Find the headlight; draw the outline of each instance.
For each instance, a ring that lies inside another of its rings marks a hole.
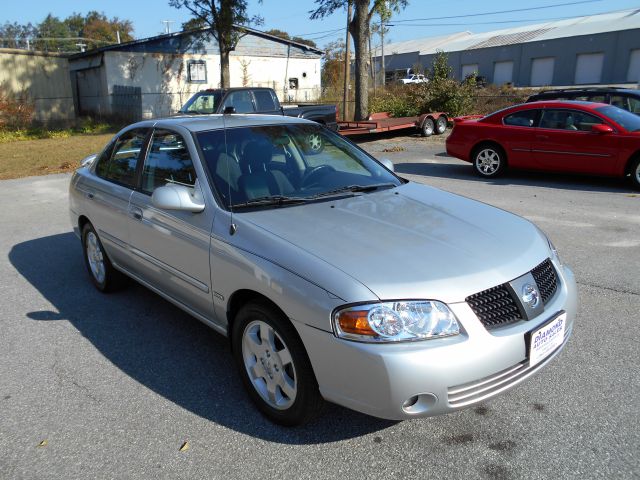
[[[460,330],[456,317],[444,303],[436,301],[426,301],[417,301],[388,302],[354,306],[338,310],[334,314],[333,322],[336,335],[341,338],[369,342],[391,342],[423,340],[444,337],[459,334]]]
[[[554,245],[546,234],[540,228],[536,226],[536,227],[539,232],[546,240],[548,244],[551,255],[552,260],[556,260],[559,265],[562,265],[558,252]]]

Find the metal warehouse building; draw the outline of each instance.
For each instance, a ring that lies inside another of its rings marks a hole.
[[[486,77],[488,83],[500,84],[511,83],[515,86],[556,86],[640,83],[640,9],[626,10],[477,34],[463,32],[450,35],[396,43],[385,45],[385,66],[387,71],[404,70],[420,65],[429,68],[438,50],[446,52],[455,77],[460,80],[473,73]],[[375,68],[380,69],[380,48],[374,52]]]

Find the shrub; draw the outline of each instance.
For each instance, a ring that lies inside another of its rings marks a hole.
[[[32,123],[34,111],[34,106],[33,102],[29,100],[25,92],[17,97],[10,94],[4,86],[0,86],[0,129],[23,129],[27,127]]]

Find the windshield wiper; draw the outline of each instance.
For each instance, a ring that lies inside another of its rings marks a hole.
[[[259,197],[235,204],[231,205],[232,208],[243,208],[261,206],[279,206],[297,204],[304,203],[308,201],[307,199],[299,197],[294,197],[274,195],[275,196],[267,196]]]
[[[338,188],[321,193],[315,195],[309,198],[318,198],[342,194],[347,193],[351,193],[368,192],[385,188],[393,188],[397,186],[392,183],[380,183],[382,184],[360,185],[350,185]]]

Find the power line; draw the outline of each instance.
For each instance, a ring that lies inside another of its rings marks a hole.
[[[506,24],[512,23],[535,22],[542,22],[562,20],[571,19],[576,17],[554,17],[556,18],[534,19],[510,20],[499,21],[481,22],[446,23],[417,24],[408,24],[396,25],[395,22],[385,23],[385,26],[394,27],[429,27],[452,26],[479,25]]]
[[[529,11],[533,11],[552,8],[590,3],[597,3],[604,0],[581,0],[577,1],[552,5],[525,8],[488,12],[484,12],[471,14],[448,16],[424,18],[397,20],[392,21],[392,23],[404,23],[418,21],[445,20],[447,19],[464,18],[493,15],[508,13],[512,13]]]

